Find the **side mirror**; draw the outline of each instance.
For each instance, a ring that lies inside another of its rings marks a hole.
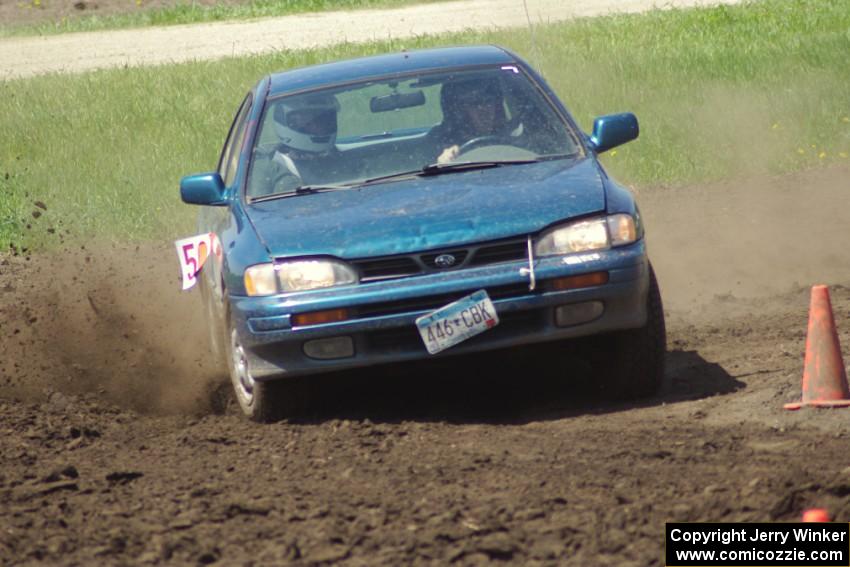
[[[225,190],[223,181],[221,177],[217,172],[187,176],[181,179],[180,186],[181,199],[188,204],[216,206],[226,205],[226,201],[223,194]]]
[[[633,140],[637,138],[639,134],[639,126],[638,121],[635,115],[631,113],[622,113],[597,117],[594,121],[592,134],[589,140],[594,150],[598,153],[603,152]]]

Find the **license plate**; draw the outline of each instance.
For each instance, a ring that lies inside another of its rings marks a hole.
[[[429,353],[435,354],[483,332],[497,325],[499,321],[495,308],[485,290],[481,290],[445,306],[429,314],[416,319],[416,325]]]

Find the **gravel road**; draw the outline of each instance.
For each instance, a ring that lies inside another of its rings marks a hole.
[[[663,8],[736,3],[741,0],[560,0],[527,0],[527,16],[523,0],[463,0],[454,2],[417,5],[396,9],[316,13],[253,21],[232,22],[36,37],[0,39],[0,80],[55,72],[76,73],[97,69],[129,65],[153,65],[194,60],[205,60],[294,49],[312,48],[346,42],[363,42],[461,31],[472,28],[481,29],[527,25],[529,18],[533,23],[551,22],[615,12],[639,12],[658,6]]]

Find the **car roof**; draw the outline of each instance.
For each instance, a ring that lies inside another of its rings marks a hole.
[[[467,66],[504,64],[517,62],[516,56],[502,48],[490,45],[481,45],[408,51],[346,60],[298,68],[270,75],[269,97],[319,87],[325,85],[355,81],[367,78],[411,72],[445,69]]]

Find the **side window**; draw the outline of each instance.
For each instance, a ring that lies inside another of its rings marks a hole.
[[[246,131],[247,119],[252,103],[250,92],[243,102],[234,120],[220,157],[218,171],[222,178],[226,187],[231,186],[235,178],[238,162],[240,152]]]

